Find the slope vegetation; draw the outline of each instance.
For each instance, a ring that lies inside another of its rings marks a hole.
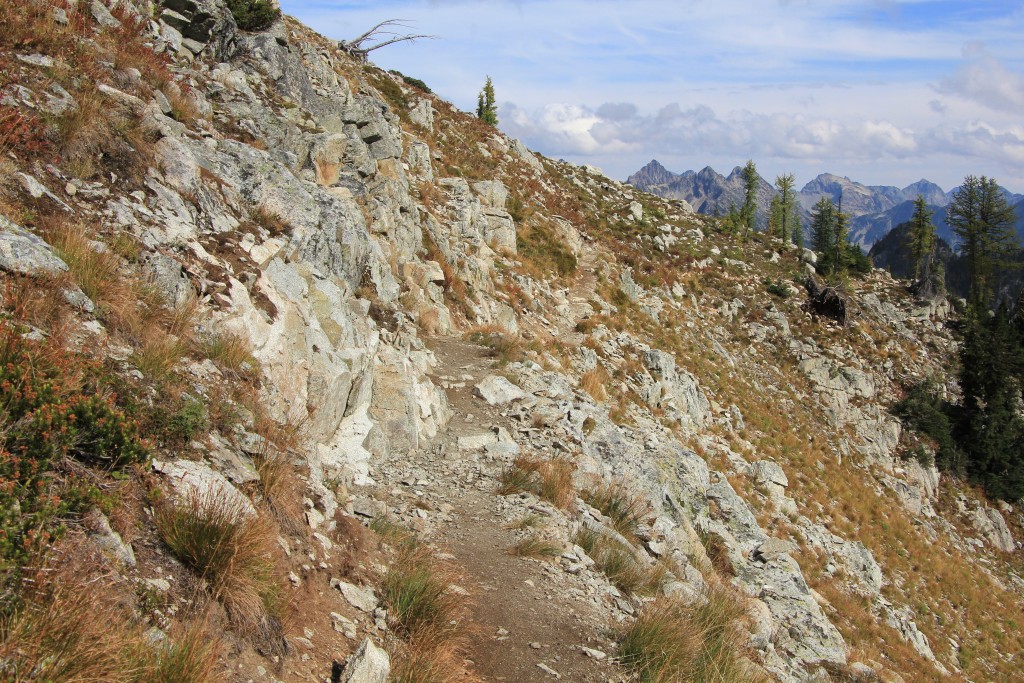
[[[1,672],[9,680],[234,681],[714,680],[841,681],[1021,680],[1021,513],[941,476],[929,463],[929,445],[887,412],[908,386],[928,376],[946,387],[957,344],[946,301],[918,302],[881,270],[848,286],[846,325],[813,315],[803,303],[810,256],[757,233],[743,242],[684,204],[649,195],[587,169],[545,159],[399,75],[351,59],[337,45],[287,17],[261,31],[243,32],[223,0],[166,0],[145,13],[132,3],[28,1],[0,6],[0,278],[3,288],[0,334]]]

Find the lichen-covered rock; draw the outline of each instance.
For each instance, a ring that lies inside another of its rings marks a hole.
[[[503,376],[492,375],[485,378],[474,386],[473,394],[491,405],[501,405],[526,398],[528,394]]]
[[[68,270],[68,266],[55,252],[52,247],[39,237],[0,215],[0,269],[14,274],[23,275],[57,274]]]
[[[386,683],[389,678],[391,669],[389,656],[385,651],[377,646],[371,640],[365,639],[357,650],[347,660],[344,668],[336,679],[341,683]]]

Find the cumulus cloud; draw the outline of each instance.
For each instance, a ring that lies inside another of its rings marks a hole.
[[[639,107],[621,103],[607,104],[594,108],[581,105],[554,104],[528,110],[507,102],[504,106],[506,131],[549,155],[592,160],[599,165],[611,163],[626,152],[630,158],[689,159],[731,158],[737,160],[752,158],[786,168],[794,163],[826,161],[837,169],[868,164],[917,162],[953,155],[962,158],[968,171],[974,163],[995,164],[1008,168],[1024,164],[1024,126],[1002,126],[976,121],[956,123],[945,122],[931,127],[905,127],[885,119],[846,119],[785,113],[757,113],[741,110],[719,113],[707,105],[697,104],[686,108],[675,102],[651,113],[642,113]]]
[[[966,50],[967,61],[952,74],[941,81],[939,88],[941,92],[957,95],[981,104],[992,109],[1010,112],[1020,112],[1024,107],[1024,72],[1013,70],[991,55],[975,45]]]
[[[509,132],[542,149],[561,155],[603,155],[622,150],[649,150],[653,153],[694,153],[704,149],[717,153],[732,152],[741,157],[752,154],[788,158],[825,157],[836,154],[870,157],[887,155],[899,157],[917,152],[917,141],[914,133],[884,120],[851,122],[778,113],[759,114],[741,110],[721,115],[703,103],[685,109],[677,103],[667,105],[652,114],[641,114],[636,105],[606,104],[594,109],[581,105],[551,104],[529,111],[507,102],[503,107]]]

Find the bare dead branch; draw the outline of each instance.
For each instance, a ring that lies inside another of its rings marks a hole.
[[[409,28],[404,19],[388,19],[377,24],[359,36],[351,40],[339,42],[339,48],[362,61],[366,60],[369,53],[386,46],[401,42],[412,42],[419,39],[437,39],[438,36],[423,34],[404,34],[390,29],[394,27]],[[370,45],[365,45],[369,41],[380,41]]]

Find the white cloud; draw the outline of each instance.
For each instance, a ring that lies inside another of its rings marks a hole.
[[[940,91],[961,96],[993,109],[1019,113],[1024,109],[1024,72],[1013,70],[991,55],[972,45],[973,49],[967,49],[968,60],[950,76],[942,80],[939,87]]]
[[[984,172],[1013,181],[1019,179],[1019,169],[1024,160],[1024,126],[1003,126],[977,121],[910,127],[884,119],[855,120],[775,112],[767,114],[736,110],[721,114],[701,103],[685,109],[675,102],[651,113],[641,113],[639,106],[620,103],[592,108],[581,105],[554,104],[528,110],[506,102],[504,130],[550,155],[592,161],[621,178],[639,166],[621,166],[622,160],[635,165],[637,159],[657,158],[668,165],[672,160],[696,159],[695,167],[725,159],[722,172],[750,157],[772,173],[820,164],[817,170],[847,174],[849,168],[875,167],[879,176],[912,160],[912,170],[901,169],[883,183],[904,184],[920,177],[921,170],[931,168],[928,178],[949,186],[968,172]],[[958,167],[936,175],[937,168],[948,165],[951,155],[961,159]],[[685,168],[669,166],[678,172]]]

